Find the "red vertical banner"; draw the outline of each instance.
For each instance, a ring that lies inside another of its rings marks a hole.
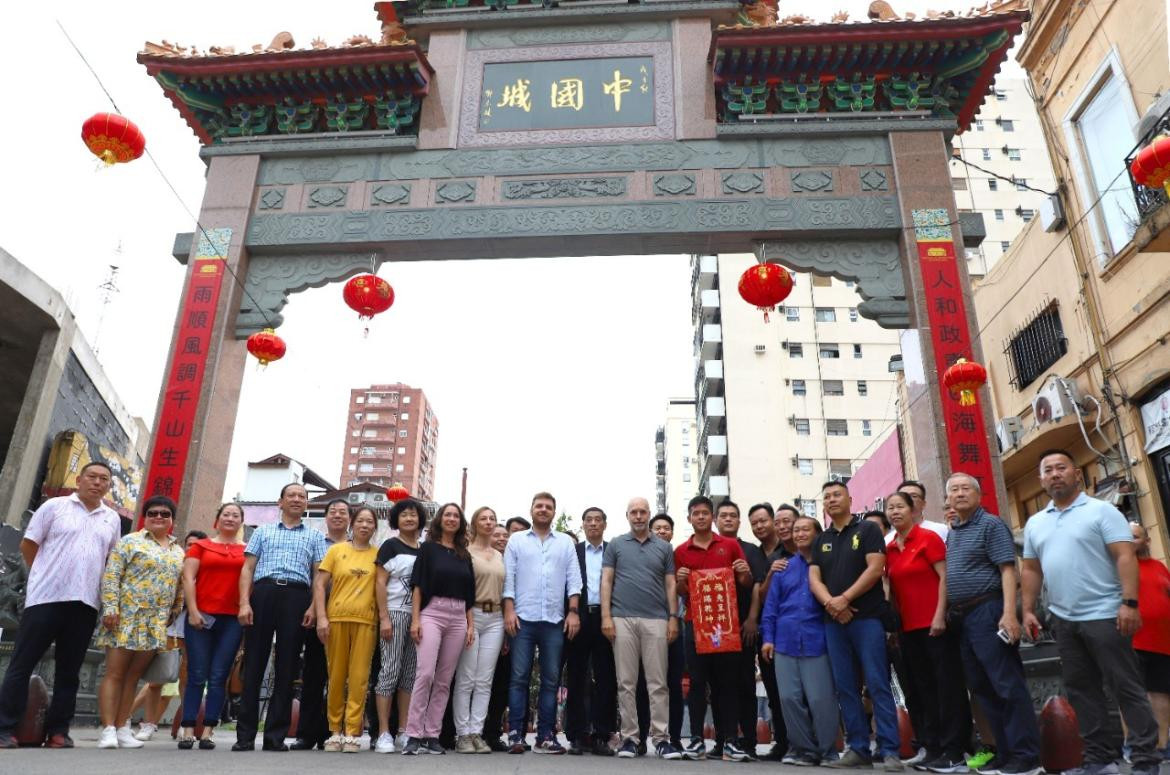
[[[172,344],[171,367],[164,386],[162,406],[155,425],[153,447],[143,494],[147,497],[154,495],[164,495],[178,501],[182,492],[183,476],[190,450],[193,428],[204,379],[225,271],[225,262],[231,234],[231,228],[209,229],[200,235],[193,266],[182,301],[178,333]]]
[[[991,457],[983,415],[978,405],[964,407],[942,383],[942,374],[961,357],[974,361],[966,307],[948,211],[941,209],[912,210],[922,280],[925,296],[949,454],[952,471],[967,473],[977,478],[982,486],[982,505],[991,512],[999,514]]]
[[[741,649],[741,643],[738,619],[736,582],[733,570],[729,568],[691,570],[689,585],[689,601],[692,622],[694,629],[696,651],[700,654],[721,653],[738,653]]]

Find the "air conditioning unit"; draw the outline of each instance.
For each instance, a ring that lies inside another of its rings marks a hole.
[[[766,352],[766,345],[762,344],[756,344],[754,347],[754,352],[758,354]]]
[[[794,456],[790,457],[790,462],[793,467],[799,467],[799,456]]]
[[[788,419],[788,423],[791,427],[795,427],[796,416],[795,415],[791,415]]]
[[[1064,226],[1066,221],[1063,207],[1058,196],[1054,194],[1041,200],[1038,207],[1041,224],[1045,232],[1055,232]]]
[[[1016,446],[1017,443],[1023,431],[1023,426],[1018,417],[1006,417],[999,420],[996,424],[996,433],[999,444],[999,448],[1001,453]]]
[[[1045,423],[1058,421],[1076,412],[1080,398],[1075,383],[1059,377],[1054,377],[1047,381],[1032,400],[1034,422],[1037,426]]]
[[[784,340],[781,344],[782,349],[784,350],[788,350],[789,346],[789,344],[788,340]]]
[[[829,477],[829,481],[838,482],[844,484],[848,482],[851,478],[851,475],[848,474],[830,473]]]
[[[785,378],[784,380],[784,384],[785,386],[789,386],[791,381],[789,378]]]

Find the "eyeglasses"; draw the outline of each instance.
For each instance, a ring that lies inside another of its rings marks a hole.
[[[145,516],[149,517],[164,518],[172,518],[173,516],[172,512],[168,510],[150,510],[146,512]]]

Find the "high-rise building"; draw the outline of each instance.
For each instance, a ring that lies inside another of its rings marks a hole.
[[[968,273],[974,276],[983,276],[1008,250],[1028,222],[1036,217],[1042,204],[1048,197],[1039,191],[1054,192],[1056,188],[1050,159],[1045,141],[1043,128],[1024,78],[997,78],[990,98],[985,101],[971,129],[953,139],[954,158],[949,162],[957,208],[961,211],[976,211],[982,213],[987,234],[981,246],[967,249]]]
[[[852,283],[808,274],[794,274],[794,291],[765,323],[761,312],[738,297],[737,286],[740,275],[757,260],[749,254],[695,256],[693,274],[699,474],[699,489],[713,498],[731,497],[745,510],[755,502],[792,503],[811,515],[819,514],[820,486],[828,479],[848,479],[876,448],[896,419],[896,381],[890,370],[890,359],[900,354],[897,334],[861,317],[856,306],[861,301]],[[741,533],[749,534],[745,513]]]
[[[672,398],[668,400],[664,424],[658,428],[656,435],[657,469],[657,496],[656,513],[666,512],[676,521],[676,537],[685,523],[687,502],[699,491],[699,466],[697,446],[698,433],[696,421],[695,402],[694,398]]]
[[[340,480],[342,488],[366,482],[386,486],[401,482],[418,500],[433,501],[438,430],[438,421],[423,391],[400,383],[352,388],[346,421],[345,442]]]

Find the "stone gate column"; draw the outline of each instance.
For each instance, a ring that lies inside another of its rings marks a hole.
[[[986,364],[981,348],[948,164],[948,149],[942,131],[889,133],[896,186],[904,226],[899,239],[912,325],[915,329],[902,337],[904,350],[919,345],[920,353],[904,352],[904,363],[921,362],[924,384],[916,387],[907,371],[910,405],[903,408],[906,422],[911,425],[914,455],[920,478],[927,487],[933,510],[937,510],[942,496],[942,486],[948,473],[961,470],[980,477],[985,507],[998,514],[1008,511],[989,397],[982,390],[977,407],[961,407],[941,386],[940,377],[947,364],[960,355]]]
[[[196,229],[157,410],[143,495],[165,494],[176,499],[180,510],[175,529],[209,528],[222,497],[246,358],[246,342],[234,339],[235,316],[241,305],[242,287],[224,267],[224,262],[240,279],[247,275],[248,255],[243,246],[260,164],[259,155],[211,157],[199,220],[202,230]]]

